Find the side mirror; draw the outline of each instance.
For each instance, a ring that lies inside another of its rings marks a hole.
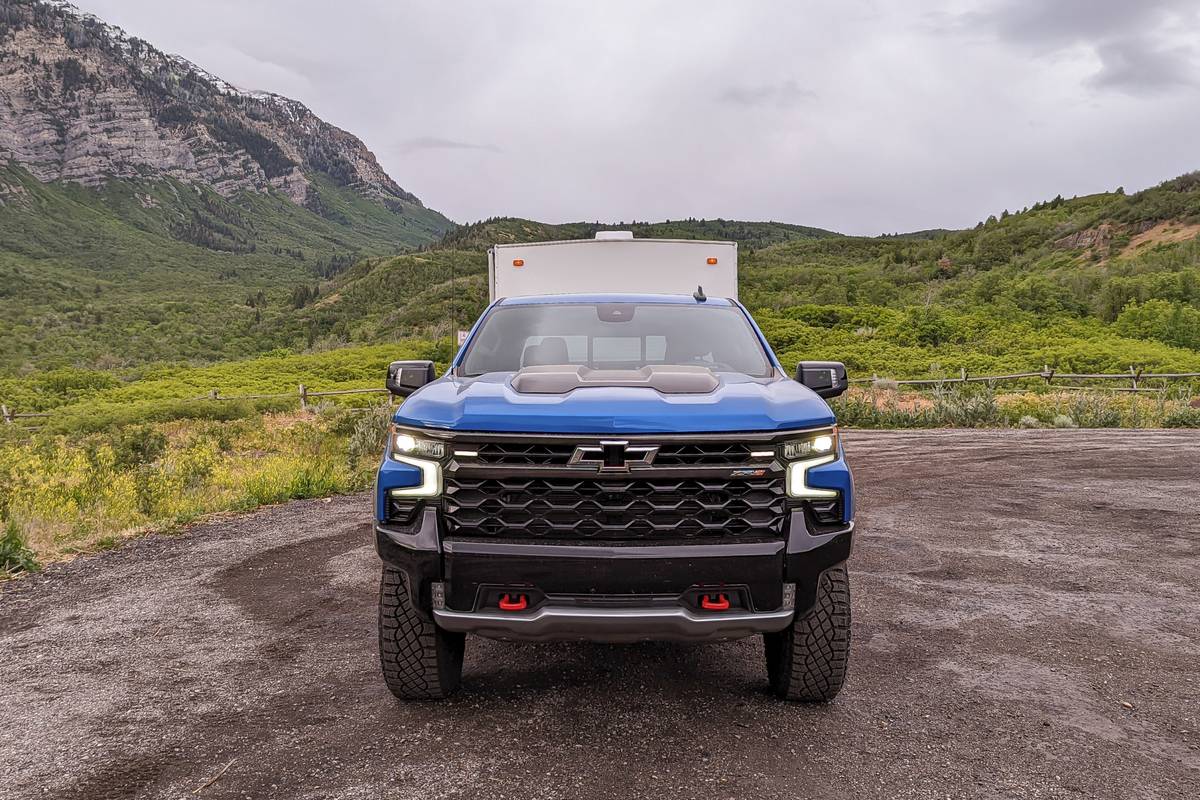
[[[807,361],[798,363],[796,374],[796,380],[815,392],[819,396],[826,399],[835,397],[844,393],[848,386],[845,364],[839,362],[825,362]]]
[[[386,387],[391,394],[400,397],[406,397],[428,383],[436,379],[436,375],[433,361],[394,361],[387,368]]]

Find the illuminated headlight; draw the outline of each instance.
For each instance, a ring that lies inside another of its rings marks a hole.
[[[787,491],[789,496],[797,498],[830,499],[838,497],[839,493],[835,490],[811,486],[808,482],[808,471],[812,468],[834,462],[838,457],[838,435],[836,427],[810,433],[803,437],[782,444],[782,456],[787,463]]]
[[[837,427],[809,433],[805,437],[783,443],[782,456],[785,461],[792,461],[817,457],[836,453],[838,444],[838,434]]]
[[[415,486],[391,488],[388,495],[395,498],[424,498],[440,496],[442,489],[442,469],[439,460],[445,455],[445,446],[443,442],[420,438],[394,427],[391,429],[392,445],[391,459],[418,468],[421,473],[421,483]]]
[[[445,456],[445,446],[443,442],[434,440],[419,438],[410,433],[392,427],[392,447],[394,456],[400,455],[440,459]]]

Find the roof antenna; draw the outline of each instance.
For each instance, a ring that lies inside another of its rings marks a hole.
[[[699,302],[705,302],[707,298],[702,287],[703,286],[698,286],[696,290],[693,295],[694,299]]]

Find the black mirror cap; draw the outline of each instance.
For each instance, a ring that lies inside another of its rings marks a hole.
[[[407,397],[420,388],[436,379],[434,362],[426,360],[418,361],[396,361],[391,363],[387,370],[386,387],[391,394],[398,397]]]
[[[848,384],[846,369],[844,364],[840,362],[828,362],[806,361],[798,363],[796,375],[796,380],[815,392],[818,396],[827,399],[839,396],[847,390]]]

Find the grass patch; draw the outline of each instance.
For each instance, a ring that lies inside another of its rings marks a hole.
[[[972,428],[1143,428],[1200,427],[1200,409],[1190,405],[1195,401],[1189,388],[1185,386],[1153,395],[1118,394],[1098,391],[1041,390],[1000,394],[984,384],[967,384],[930,392],[902,391],[879,387],[854,388],[831,403],[840,424],[847,427],[885,429],[961,427]]]
[[[0,568],[8,575],[71,554],[111,548],[131,536],[174,528],[215,512],[252,509],[262,505],[359,491],[369,486],[381,449],[351,444],[352,436],[378,442],[387,421],[382,411],[360,412],[333,408],[320,414],[272,414],[229,420],[187,420],[138,425],[107,432],[68,435],[44,434],[27,441],[0,443],[0,517],[7,520],[0,550]]]

